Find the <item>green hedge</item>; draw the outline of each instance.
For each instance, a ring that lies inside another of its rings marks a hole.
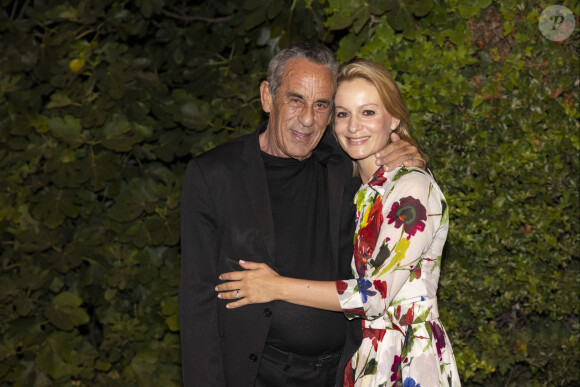
[[[393,72],[410,107],[416,139],[429,158],[429,164],[449,199],[452,220],[439,290],[442,319],[450,335],[464,385],[576,385],[580,384],[579,259],[579,29],[566,41],[554,42],[543,37],[538,28],[539,14],[549,3],[508,0],[445,1],[417,0],[412,2],[332,0],[203,1],[190,6],[179,0],[97,1],[0,1],[0,355],[0,385],[119,385],[169,386],[181,384],[177,295],[179,276],[179,200],[185,165],[189,158],[240,134],[251,132],[263,117],[257,88],[272,54],[296,40],[325,41],[343,62],[360,55],[378,61]],[[575,14],[578,25],[578,0],[563,2]]]

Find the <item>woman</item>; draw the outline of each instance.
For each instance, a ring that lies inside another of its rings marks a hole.
[[[363,318],[363,342],[345,372],[345,385],[366,386],[456,386],[460,384],[450,343],[439,318],[436,296],[442,252],[448,229],[448,213],[444,196],[431,175],[419,169],[401,167],[390,172],[375,165],[374,154],[388,144],[391,130],[409,143],[409,121],[406,107],[394,79],[382,66],[367,60],[358,60],[344,66],[339,73],[335,102],[334,131],[341,146],[355,162],[356,169],[364,183],[355,196],[356,222],[352,267],[355,279],[334,282],[304,280],[282,277],[264,264],[240,261],[245,271],[222,274],[219,279],[230,281],[218,286],[219,298],[238,300],[227,305],[234,308],[249,304],[280,300],[306,306],[344,312],[348,319]]]

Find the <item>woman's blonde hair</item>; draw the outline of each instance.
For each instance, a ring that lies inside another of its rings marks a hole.
[[[416,146],[416,145],[410,134],[410,122],[407,107],[403,99],[400,91],[392,75],[382,66],[372,61],[365,59],[357,59],[342,66],[339,71],[337,79],[337,86],[343,82],[358,79],[363,79],[371,83],[377,90],[384,106],[392,117],[401,120],[398,126],[394,131],[405,141]],[[389,135],[388,143],[392,142]]]

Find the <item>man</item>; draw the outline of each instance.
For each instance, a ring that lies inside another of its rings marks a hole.
[[[260,87],[262,105],[269,118],[254,134],[235,139],[196,158],[188,165],[183,193],[181,218],[182,264],[180,295],[180,314],[183,380],[185,386],[324,386],[342,385],[344,367],[360,343],[361,336],[360,321],[348,322],[341,313],[306,308],[281,302],[252,305],[233,310],[227,309],[214,290],[220,273],[239,270],[238,259],[267,263],[283,276],[324,280],[350,278],[354,212],[352,200],[360,181],[352,180],[351,162],[328,135],[321,141],[330,122],[338,65],[331,51],[323,46],[301,43],[280,52],[271,61],[267,79]],[[389,146],[391,169],[405,160],[415,166],[425,166],[417,149],[400,143]]]

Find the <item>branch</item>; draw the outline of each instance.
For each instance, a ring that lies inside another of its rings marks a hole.
[[[212,18],[200,16],[193,16],[181,15],[164,10],[161,10],[163,14],[169,17],[189,22],[190,21],[204,21],[208,24],[223,22],[227,21],[233,18],[233,15],[225,16],[224,17]]]
[[[26,0],[24,4],[20,9],[18,16],[16,16],[16,12],[18,7],[18,1],[15,1],[13,5],[12,11],[10,16],[10,20],[14,20],[17,18],[22,18],[25,8],[29,5],[30,1],[31,0]]]

